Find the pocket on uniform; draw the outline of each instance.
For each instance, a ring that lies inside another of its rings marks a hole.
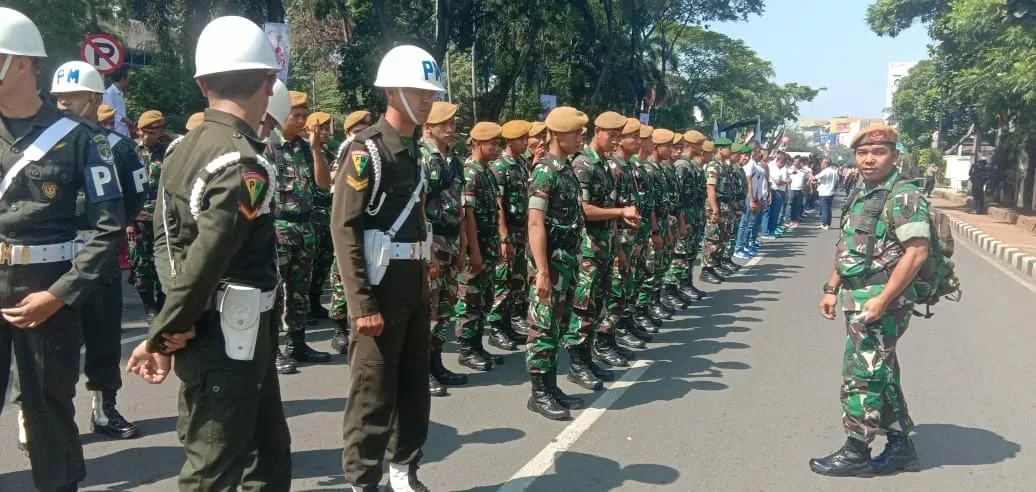
[[[61,200],[69,196],[74,197],[78,190],[72,188],[71,184],[73,180],[70,172],[58,165],[47,162],[35,162],[28,165],[23,171],[24,175],[28,178],[28,185],[30,194],[33,200],[42,203]]]

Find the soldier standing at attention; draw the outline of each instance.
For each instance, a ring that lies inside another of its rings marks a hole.
[[[151,321],[163,305],[164,297],[155,267],[153,217],[157,190],[166,151],[174,138],[164,131],[165,120],[163,114],[156,110],[150,110],[143,113],[137,123],[140,133],[137,143],[137,151],[147,170],[150,191],[141,212],[126,230],[129,241],[129,255],[131,266],[130,284],[135,286],[142,300],[146,320]]]
[[[665,277],[665,290],[671,298],[675,298],[687,306],[697,297],[685,287],[683,283],[688,269],[693,259],[688,259],[687,239],[690,235],[694,220],[692,213],[696,196],[693,184],[693,165],[691,161],[695,146],[700,145],[700,141],[705,140],[703,135],[700,140],[693,142],[689,141],[687,137],[695,137],[694,133],[690,132],[684,135],[679,135],[684,141],[681,154],[673,154],[674,179],[678,196],[678,209],[676,226],[679,232],[677,240],[673,250],[673,256]]]
[[[548,150],[548,145],[545,139],[547,130],[545,123],[536,121],[531,123],[529,134],[528,148],[523,155],[527,159],[528,169],[530,176],[532,171],[538,162],[540,158],[547,154]]]
[[[662,248],[655,252],[654,261],[656,268],[651,277],[645,280],[650,290],[652,302],[659,306],[663,314],[662,319],[671,319],[678,307],[670,301],[668,296],[663,295],[662,288],[667,262],[668,249],[673,243],[673,237],[677,231],[673,230],[674,222],[670,220],[675,212],[676,205],[672,200],[672,187],[666,171],[662,163],[668,160],[671,156],[674,133],[667,129],[659,129],[653,131],[652,138],[654,145],[654,150],[647,162],[654,168],[653,176],[655,181],[659,183],[659,193],[656,199],[656,219],[662,241]]]
[[[115,249],[108,252],[116,258],[107,262],[100,280],[100,288],[93,291],[79,309],[86,349],[83,371],[87,377],[86,389],[93,393],[91,423],[94,431],[123,439],[138,437],[139,429],[124,418],[116,408],[117,392],[122,386],[121,370],[122,296],[122,274],[119,266],[118,257],[125,243],[123,238]],[[105,90],[102,76],[93,66],[81,61],[64,63],[55,71],[51,91],[56,97],[58,109],[80,115],[90,123],[97,124],[101,100]],[[140,210],[148,191],[147,174],[141,162],[134,142],[118,134],[102,130],[112,150],[117,175],[123,195],[126,217],[136,217]],[[76,241],[84,241],[94,235],[85,215],[87,202],[85,192],[79,192],[76,207],[80,233]],[[114,119],[115,111],[108,106],[108,110]]]
[[[611,289],[612,270],[616,255],[616,221],[621,220],[632,225],[638,225],[639,216],[635,206],[618,207],[615,183],[605,158],[615,150],[627,118],[618,113],[610,111],[600,114],[594,121],[594,135],[588,147],[575,155],[571,165],[580,186],[582,210],[586,218],[581,240],[581,252],[571,322],[561,341],[571,357],[568,380],[588,390],[596,391],[603,388],[602,380],[613,380],[612,372],[597,367],[594,359],[611,366],[626,367],[630,362],[614,351],[611,327],[604,325],[605,332],[594,333],[602,328],[607,296]],[[596,335],[601,341],[591,340]],[[591,341],[594,349],[591,355]]]
[[[280,129],[275,129],[267,139],[264,157],[278,169],[276,221],[281,282],[276,309],[280,316],[279,331],[286,332],[287,338],[283,355],[279,355],[277,365],[280,374],[296,373],[292,363],[324,363],[330,361],[330,354],[314,350],[306,342],[307,315],[309,310],[309,292],[312,278],[312,263],[316,239],[312,221],[313,197],[318,187],[314,179],[314,171],[321,167],[326,171],[326,163],[321,152],[312,152],[315,144],[319,150],[318,133],[312,132],[307,140],[300,135],[309,112],[307,94],[290,90],[291,109],[288,117]],[[330,180],[328,175],[325,184]]]
[[[446,338],[447,327],[452,326],[457,302],[457,277],[463,265],[462,252],[465,246],[461,225],[465,212],[462,202],[462,195],[464,184],[464,168],[453,149],[455,134],[455,115],[459,106],[443,101],[435,101],[426,122],[422,127],[423,137],[420,143],[421,164],[428,181],[425,203],[425,212],[432,227],[432,261],[437,264],[439,274],[430,283],[430,309],[431,325],[429,385],[432,396],[447,396],[447,386],[467,385],[468,379],[466,375],[454,373],[446,368],[442,361],[442,353]]]
[[[321,301],[325,284],[328,280],[334,253],[329,229],[331,197],[330,190],[330,172],[320,173],[314,164],[314,180],[317,185],[313,195],[313,208],[311,216],[316,240],[313,257],[313,270],[309,292],[310,309],[309,314],[309,324],[314,325],[318,319],[328,319],[329,313]],[[334,161],[334,156],[328,148],[327,143],[333,134],[331,115],[325,112],[314,112],[306,119],[305,128],[313,142],[313,153],[320,153],[326,167]],[[316,139],[312,138],[315,133]]]
[[[527,239],[526,235],[529,173],[527,160],[524,156],[528,147],[529,133],[533,124],[523,120],[512,120],[502,125],[502,135],[507,145],[500,157],[489,166],[500,187],[500,206],[498,211],[501,243],[511,245],[513,252],[510,258],[502,256],[496,266],[492,282],[494,299],[489,312],[489,321],[492,330],[502,332],[518,346],[525,344],[528,334],[524,319],[527,312]]]
[[[669,157],[660,162],[660,168],[667,181],[669,192],[670,214],[667,221],[669,234],[668,240],[664,250],[663,263],[665,271],[659,275],[660,295],[672,309],[677,310],[686,309],[690,304],[690,300],[685,301],[680,298],[675,290],[666,288],[666,279],[677,255],[683,256],[683,248],[681,244],[686,234],[686,228],[681,227],[680,218],[683,214],[682,181],[674,164],[683,154],[684,145],[682,133],[674,133],[672,144],[670,150]],[[679,248],[680,254],[676,254]]]
[[[349,320],[345,292],[336,258],[332,257],[330,284],[332,293],[329,314],[330,318],[335,322],[335,327],[331,345],[334,352],[343,355],[347,353],[349,342]],[[370,126],[370,112],[361,110],[349,114],[345,119],[343,125],[343,130],[347,139],[342,143],[338,153],[339,157],[352,141],[357,133],[364,130]],[[333,198],[335,176],[338,170],[339,159],[335,158],[332,162],[329,175],[331,187],[329,191]]]
[[[499,199],[499,186],[493,174],[488,168],[489,164],[499,156],[500,125],[488,122],[479,122],[471,129],[470,142],[472,154],[464,164],[464,183],[462,202],[465,211],[462,225],[466,243],[466,251],[461,251],[461,256],[466,256],[467,269],[459,271],[457,276],[458,296],[455,313],[455,333],[460,344],[459,357],[460,364],[479,371],[487,371],[503,363],[503,357],[488,353],[483,346],[482,338],[489,309],[492,302],[492,280],[496,262],[502,257],[509,258],[513,253],[513,246],[500,242],[498,221]],[[503,350],[516,350],[516,345],[501,331],[491,331],[489,343]]]
[[[662,194],[662,188],[657,180],[657,169],[650,161],[650,156],[656,151],[652,136],[655,128],[643,124],[640,131],[641,143],[638,155],[631,157],[631,162],[635,164],[634,172],[638,185],[642,214],[650,219],[641,222],[641,235],[650,238],[650,247],[645,247],[639,262],[635,264],[634,288],[637,289],[636,300],[637,312],[650,322],[640,324],[648,333],[656,333],[668,315],[653,299],[650,280],[657,269],[656,254],[663,246],[660,216],[666,211],[659,208]]]
[[[583,399],[567,396],[557,385],[557,358],[562,335],[571,322],[577,275],[580,241],[584,223],[584,214],[580,205],[580,185],[568,160],[580,149],[582,130],[589,121],[585,114],[571,107],[561,106],[548,113],[545,123],[549,131],[549,151],[536,165],[530,181],[529,196],[529,248],[532,255],[529,316],[530,328],[526,361],[532,382],[532,394],[527,404],[528,409],[552,420],[566,420],[571,418],[569,410],[583,408]]]
[[[181,380],[178,432],[187,457],[179,476],[179,490],[289,490],[291,477],[290,437],[283,410],[275,362],[277,343],[273,309],[277,292],[277,245],[275,221],[272,212],[278,170],[261,156],[264,145],[255,127],[264,118],[280,66],[262,29],[247,19],[232,16],[213,19],[199,35],[196,56],[196,79],[209,104],[203,123],[190,132],[171,153],[161,180],[155,216],[162,226],[156,229],[156,257],[168,301],[151,325],[147,339],[134,349],[127,367],[153,385],[165,381],[175,353],[175,372]]]
[[[384,116],[373,126],[357,134],[339,160],[332,213],[332,235],[353,322],[349,353],[351,382],[344,417],[343,467],[347,479],[355,491],[376,491],[383,475],[383,460],[388,456],[391,489],[402,492],[429,490],[417,478],[418,465],[428,433],[430,405],[429,386],[429,317],[428,276],[436,274],[436,265],[431,262],[431,238],[424,217],[425,176],[420,164],[416,128],[427,120],[436,95],[444,90],[440,68],[432,56],[416,46],[404,45],[390,50],[381,61],[374,86],[384,89],[388,105]]]
[[[723,138],[716,141],[712,144],[717,152],[705,167],[707,199],[706,204],[706,231],[703,247],[702,270],[700,276],[701,280],[708,283],[719,284],[723,283],[723,278],[716,270],[719,264],[721,251],[723,247],[725,222],[729,207],[726,188],[728,180],[724,179],[726,166],[723,162],[730,157],[730,147],[733,143],[728,139]]]
[[[909,436],[914,424],[909,414],[900,381],[901,370],[896,353],[896,346],[909,325],[917,295],[913,282],[928,257],[931,226],[928,201],[915,183],[902,180],[896,168],[898,132],[891,127],[877,124],[855,135],[852,145],[863,185],[846,206],[836,256],[835,269],[823,287],[824,292],[820,305],[822,315],[829,320],[836,319],[836,306],[840,302],[846,319],[847,339],[843,362],[843,383],[841,391],[843,426],[848,437],[844,446],[831,455],[810,460],[810,467],[815,473],[832,476],[868,476],[920,470],[918,456]],[[877,434],[885,434],[888,442],[883,452],[871,461],[869,445]]]
[[[0,358],[0,394],[6,394],[11,365],[15,362],[28,451],[35,488],[45,491],[74,491],[86,475],[73,402],[79,371],[81,335],[79,310],[116,259],[124,234],[125,216],[111,150],[104,135],[80,118],[65,114],[40,98],[37,83],[39,59],[47,56],[39,30],[28,17],[12,9],[0,7],[0,204]],[[90,224],[76,224],[77,193],[85,192],[84,212]],[[85,225],[98,232],[81,246],[74,243],[78,228]]]
[[[677,272],[677,288],[685,297],[700,301],[706,294],[693,285],[693,273],[694,263],[698,258],[705,229],[705,204],[707,200],[705,186],[705,176],[703,168],[703,147],[707,138],[701,133],[695,130],[691,130],[684,134],[686,143],[684,156],[690,164],[683,179],[683,195],[687,202],[685,209],[685,220],[688,230],[684,249],[685,253],[684,268]]]

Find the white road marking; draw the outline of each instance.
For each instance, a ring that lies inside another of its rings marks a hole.
[[[563,430],[542,450],[504,484],[500,487],[499,492],[522,492],[528,489],[534,481],[552,467],[557,456],[572,447],[578,440],[646,371],[654,361],[636,360],[623,376],[609,385],[608,389]]]
[[[979,250],[967,241],[957,241],[956,245],[962,245],[973,254],[1009,277],[1025,288],[1036,294],[1036,286],[1019,275],[1015,273],[1000,263],[999,259],[994,259],[987,254]]]

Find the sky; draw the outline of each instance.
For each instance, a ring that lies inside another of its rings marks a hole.
[[[866,10],[873,0],[767,0],[763,16],[752,16],[747,22],[712,24],[710,29],[742,40],[762,58],[773,63],[777,83],[798,82],[815,88],[826,87],[813,102],[800,104],[800,119],[827,119],[838,116],[865,117],[882,117],[889,63],[927,59],[930,39],[924,26],[916,25],[894,38],[879,37],[870,30],[865,19]]]

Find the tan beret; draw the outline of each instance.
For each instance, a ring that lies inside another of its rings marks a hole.
[[[350,132],[353,127],[362,122],[368,122],[371,114],[365,110],[351,112],[344,120],[343,129],[346,132]]]
[[[852,139],[851,148],[855,149],[860,146],[865,145],[869,145],[890,144],[894,146],[898,141],[898,133],[896,129],[890,126],[881,124],[883,125],[873,125],[862,130]]]
[[[653,131],[651,137],[653,142],[657,145],[672,144],[674,139],[674,133],[669,130],[660,128]]]
[[[190,131],[201,124],[204,120],[204,112],[197,112],[190,116],[185,124],[186,131]]]
[[[110,120],[114,118],[116,111],[113,107],[105,104],[101,104],[98,108],[97,113],[99,122],[105,122]]]
[[[702,150],[705,152],[714,152],[715,150],[715,146],[714,142],[710,140],[706,140],[706,141],[702,143]]]
[[[589,121],[588,117],[582,112],[574,108],[566,106],[561,106],[552,110],[547,117],[545,123],[548,129],[553,132],[562,133],[581,131]]]
[[[599,114],[594,121],[595,127],[607,130],[622,129],[626,124],[626,117],[613,111],[609,111]]]
[[[314,112],[308,116],[305,126],[308,128],[312,128],[320,126],[329,123],[331,119],[331,115],[325,112]]]
[[[512,120],[502,125],[502,137],[509,140],[522,138],[523,137],[527,137],[533,124],[524,120]]]
[[[496,123],[490,122],[477,122],[470,132],[470,139],[474,141],[489,141],[500,138],[502,133],[502,127]]]
[[[154,125],[163,126],[165,123],[164,115],[158,110],[148,110],[141,115],[138,121],[138,128],[147,128]]]
[[[671,142],[675,145],[680,144],[683,142],[683,135],[680,133],[674,133],[673,141]]]
[[[291,108],[302,107],[308,107],[308,94],[303,92],[293,91],[289,91],[291,103]]]
[[[692,144],[700,144],[704,142],[706,138],[702,133],[696,130],[691,130],[683,134],[684,140]]]
[[[639,135],[640,130],[642,125],[638,119],[632,118],[626,118],[626,122],[621,132],[622,135],[628,135],[636,133]]]
[[[458,109],[458,105],[443,101],[436,101],[433,104],[426,122],[428,124],[439,124],[447,121],[454,117]]]
[[[645,139],[651,138],[654,128],[648,125],[642,125],[640,129],[640,138]]]
[[[532,123],[528,134],[530,137],[534,137],[543,133],[546,129],[546,123],[537,121]]]

